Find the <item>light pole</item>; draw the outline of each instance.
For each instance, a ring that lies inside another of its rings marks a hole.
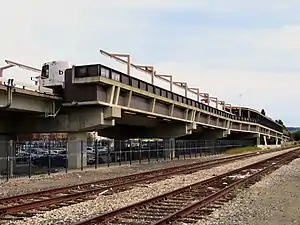
[[[224,107],[226,109],[224,110],[229,109],[229,112],[232,113],[232,105],[228,103],[226,103]]]
[[[222,107],[222,110],[225,111],[225,103],[226,105],[225,101],[219,101],[219,103]]]
[[[198,103],[200,100],[200,92],[199,88],[188,88],[188,90],[195,94],[196,94],[197,98]]]
[[[17,66],[18,67],[22,69],[23,69],[37,73],[41,74],[41,70],[27,65],[12,61],[9,60],[5,60],[5,61],[8,65],[5,66],[0,68],[0,77],[2,80],[3,74],[3,70],[13,67]],[[42,90],[40,89],[40,85],[36,83],[38,82],[36,81],[35,80],[35,85],[38,85],[38,91]],[[39,76],[33,77],[31,77],[31,80],[35,79],[39,79],[40,75]]]
[[[15,65],[8,65],[0,67],[0,84],[2,84],[3,75],[3,71],[10,68],[14,66]]]
[[[173,84],[175,84],[179,86],[184,88],[185,90],[185,97],[187,97],[188,93],[188,84],[185,82],[173,82]]]
[[[135,67],[140,69],[143,70],[143,71],[151,74],[151,84],[154,85],[154,83],[155,71],[154,66],[144,65],[135,65]]]
[[[151,83],[153,86],[154,82],[154,78],[156,77],[164,81],[169,82],[170,86],[170,91],[173,92],[173,85],[185,89],[185,97],[187,97],[189,91],[192,93],[197,95],[197,100],[200,101],[200,97],[204,97],[201,101],[203,101],[209,105],[211,100],[216,103],[216,108],[218,108],[218,103],[219,105],[218,98],[216,97],[211,97],[210,98],[209,93],[201,93],[199,92],[199,88],[189,88],[187,83],[185,82],[181,82],[173,81],[173,77],[172,75],[164,74],[157,74],[154,68],[154,66],[146,65],[136,65],[131,63],[131,59],[129,54],[111,53],[108,52],[100,49],[100,53],[111,58],[113,58],[119,62],[127,64],[127,74],[130,75],[130,67],[133,67],[138,70],[144,72],[150,73],[151,75]],[[127,60],[122,59],[122,58],[126,58]]]
[[[168,82],[170,86],[170,90],[172,93],[173,89],[173,77],[172,75],[162,74],[155,74],[156,77],[159,78],[164,81]]]
[[[216,97],[210,97],[211,101],[214,102],[215,102],[216,109],[218,109],[218,103],[219,105],[218,98]]]
[[[100,53],[103,55],[107,56],[127,65],[127,75],[131,75],[131,66],[134,66],[131,63],[131,58],[129,54],[114,53],[110,53],[103,50],[100,50]],[[123,59],[125,58],[126,60]]]
[[[204,98],[205,99],[200,100],[206,103],[208,104],[206,105],[210,105],[210,97],[209,93],[199,93],[200,96]]]

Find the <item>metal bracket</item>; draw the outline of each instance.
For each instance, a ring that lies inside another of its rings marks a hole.
[[[51,113],[45,112],[45,118],[50,118],[48,117],[52,118],[55,118],[61,109],[62,107],[61,106],[56,110],[55,102],[52,102],[52,112]]]

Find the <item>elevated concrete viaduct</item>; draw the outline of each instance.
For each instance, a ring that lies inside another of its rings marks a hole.
[[[20,134],[29,133],[40,133],[63,132],[69,133],[69,167],[75,168],[80,166],[80,153],[82,146],[86,146],[86,132],[98,130],[99,135],[116,139],[141,138],[160,138],[168,140],[169,148],[173,148],[175,139],[187,140],[192,139],[256,139],[257,144],[266,143],[269,139],[277,143],[288,138],[283,132],[282,127],[270,119],[261,117],[253,118],[245,118],[210,106],[156,86],[101,65],[76,66],[65,71],[65,88],[61,96],[45,94],[20,88],[12,88],[12,103],[9,107],[0,109],[0,132],[2,140],[10,140]],[[8,87],[0,84],[0,104],[5,105],[7,101]],[[0,157],[4,154],[1,150]]]

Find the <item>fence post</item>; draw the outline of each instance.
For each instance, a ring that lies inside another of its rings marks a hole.
[[[122,154],[122,143],[123,143],[121,139],[119,142],[119,166],[121,166]]]
[[[97,169],[98,163],[98,143],[96,139],[94,143],[95,155],[95,169]],[[107,159],[108,161],[108,157],[107,155]]]
[[[126,163],[127,164],[129,152],[128,151],[128,141],[126,141],[128,140],[124,141],[124,153],[123,151],[124,155],[123,153],[124,157],[124,163]]]
[[[184,161],[186,158],[186,140],[183,140],[183,144],[184,156]]]
[[[81,153],[81,171],[83,171],[83,140],[81,140],[81,149],[80,147]]]
[[[111,153],[111,142],[110,138],[107,142],[108,146],[108,149],[107,153],[109,157],[107,157],[107,167],[110,167],[110,163]]]
[[[29,171],[28,170],[29,175],[28,173],[29,178],[31,178],[32,172],[32,167],[31,169],[32,163],[32,153],[31,140],[29,143],[29,169],[28,167]]]
[[[10,176],[9,175],[10,171],[9,170],[9,159],[10,161],[9,156],[9,145],[7,145],[6,149],[5,147],[6,151],[6,180],[9,181]],[[6,144],[8,144],[7,142]]]
[[[192,140],[191,140],[189,141],[188,142],[189,150],[190,160],[192,157]]]
[[[195,152],[194,153],[195,158],[197,158],[197,153],[198,147],[197,149],[198,144],[197,146],[198,142],[196,139],[194,142],[194,146],[193,144]]]
[[[175,139],[175,148],[177,152],[177,159],[180,160],[181,149],[180,146],[180,141],[179,141]]]
[[[174,142],[175,138],[173,141],[173,138],[170,138],[169,141],[169,147],[170,145],[169,150],[170,159],[173,160],[174,148]]]
[[[156,156],[156,161],[158,161],[158,140],[156,140],[155,143],[155,148],[156,154],[155,152]]]
[[[130,158],[129,156],[130,160],[129,158],[130,162],[130,166],[132,163],[132,140],[129,140],[129,154]]]
[[[140,138],[139,140],[139,164],[141,164],[142,152],[142,142]]]
[[[166,146],[166,141],[167,140],[163,139],[163,148],[164,160],[166,160],[167,147]]]
[[[151,153],[151,144],[149,139],[148,141],[148,163],[150,163]]]
[[[66,148],[65,163],[65,173],[68,173],[68,154],[69,156],[68,151],[68,139],[66,140],[67,144],[66,142]]]
[[[48,145],[47,143],[48,151],[48,175],[50,175],[51,171],[51,155],[50,144],[50,140],[48,140]]]

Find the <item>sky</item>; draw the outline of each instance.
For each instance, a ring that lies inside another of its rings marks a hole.
[[[300,1],[294,0],[183,0],[109,0],[62,1],[30,0],[0,0],[1,9],[0,18],[0,66],[7,59],[40,68],[45,61],[62,60],[77,64],[100,63],[125,72],[126,66],[100,54],[100,49],[110,52],[130,54],[134,64],[154,65],[157,73],[173,75],[174,80],[188,83],[189,87],[198,87],[201,91],[233,105],[240,105],[258,110],[265,109],[267,115],[274,119],[281,119],[287,126],[300,126],[300,108],[298,90],[300,83]],[[15,78],[15,83],[31,85],[30,76],[39,75],[16,68],[4,72],[5,78]],[[149,75],[133,70],[132,75],[150,82]],[[155,84],[167,88],[167,84],[155,79]],[[177,92],[183,94],[183,90],[173,89]]]

